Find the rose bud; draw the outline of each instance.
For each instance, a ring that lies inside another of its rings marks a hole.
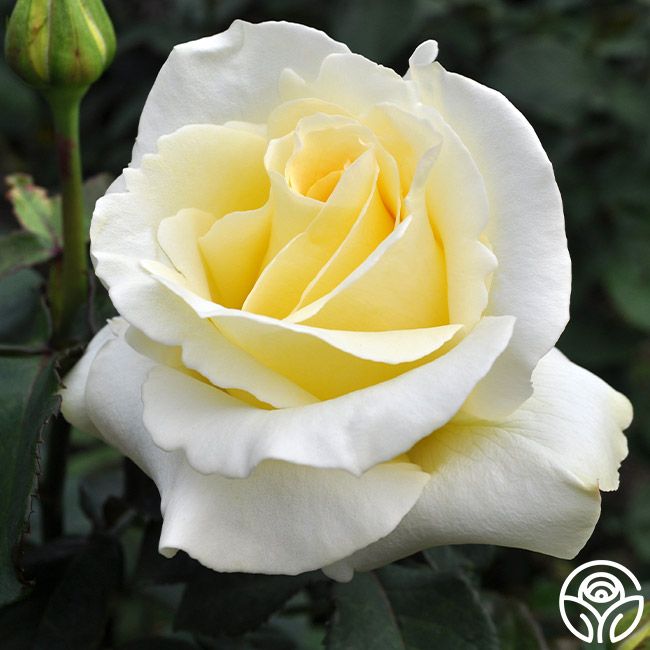
[[[11,68],[27,83],[40,89],[78,88],[84,89],[96,81],[110,64],[115,53],[116,41],[112,24],[101,0],[18,0],[8,22],[5,43],[5,56]]]

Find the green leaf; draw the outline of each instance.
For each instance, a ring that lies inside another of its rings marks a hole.
[[[494,596],[491,600],[491,615],[497,627],[499,639],[499,649],[504,650],[545,650],[547,646],[539,626],[528,609],[522,602],[509,598]]]
[[[416,568],[392,565],[375,572],[357,574],[350,583],[336,585],[334,589],[337,609],[332,621],[327,641],[329,650],[363,650],[376,647],[388,650],[429,650],[434,647],[449,650],[490,650],[498,648],[496,632],[494,626],[471,586],[460,575],[434,571],[428,567]]]
[[[37,629],[33,646],[34,650],[50,650],[54,648],[65,648],[69,650],[91,650],[101,647],[110,610],[111,598],[121,582],[122,558],[118,540],[105,536],[92,539],[89,545],[68,566],[62,579],[51,595]]]
[[[650,601],[646,600],[643,605],[644,609],[641,619],[634,631],[631,635],[615,646],[616,650],[646,650],[650,645]],[[623,617],[619,622],[616,628],[616,632],[620,633],[629,628],[637,614],[636,608],[631,608]]]
[[[387,650],[402,650],[406,647],[404,639],[396,618],[396,614],[387,594],[377,575],[373,573],[358,573],[350,583],[335,585],[334,590],[336,609],[327,640],[327,647],[331,650],[361,650],[375,647]]]
[[[0,237],[0,278],[21,269],[45,262],[57,255],[58,250],[47,244],[42,239],[30,232],[17,230]]]
[[[310,573],[293,576],[244,574],[235,573],[223,574],[203,569],[189,582],[178,610],[175,621],[175,628],[215,637],[224,633],[230,635],[237,635],[256,628],[264,622],[292,596],[307,584],[314,576]]]
[[[0,605],[10,602],[22,594],[22,587],[16,575],[14,564],[16,550],[25,528],[25,518],[29,511],[36,470],[36,447],[45,422],[57,412],[60,400],[54,393],[58,386],[54,357],[36,356],[22,357],[0,357],[0,456],[3,460],[0,475]]]
[[[460,572],[482,570],[490,566],[494,558],[495,552],[494,546],[478,545],[460,545],[435,547],[425,550],[423,554],[428,563],[434,570],[441,571]]]
[[[0,350],[22,349],[46,345],[51,333],[51,324],[42,293],[42,287],[43,281],[40,275],[31,269],[26,269],[0,279]]]
[[[35,185],[31,176],[24,174],[14,174],[4,178],[9,187],[7,198],[13,206],[14,213],[18,221],[25,230],[35,235],[44,242],[46,246],[52,247],[59,246],[61,241],[60,234],[60,201],[49,198],[45,190]]]

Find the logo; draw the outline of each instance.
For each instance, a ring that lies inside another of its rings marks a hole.
[[[627,568],[615,562],[606,560],[596,560],[583,564],[572,571],[563,583],[559,599],[560,613],[567,628],[579,639],[587,643],[595,642],[602,643],[606,639],[613,643],[619,642],[634,631],[642,617],[644,601],[640,594],[641,588],[639,581]],[[620,621],[629,610],[636,611],[631,623],[622,630],[617,630]],[[567,605],[574,621],[583,621],[575,626],[567,612]]]

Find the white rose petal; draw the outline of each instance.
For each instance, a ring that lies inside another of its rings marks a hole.
[[[117,321],[121,332],[116,336],[109,327],[104,328],[75,371],[68,376],[68,388],[64,393],[65,415],[73,424],[85,427],[89,417],[104,439],[130,457],[155,480],[161,493],[164,524],[160,542],[161,552],[170,557],[180,548],[214,570],[294,574],[319,568],[337,560],[388,534],[416,502],[429,477],[415,465],[403,462],[378,465],[358,479],[345,471],[329,471],[272,461],[261,464],[248,480],[228,479],[216,474],[204,475],[190,467],[181,453],[169,453],[157,448],[142,424],[141,387],[156,363],[135,352],[123,339],[126,323]],[[105,382],[111,382],[115,389],[107,394]],[[85,392],[85,400],[67,398]],[[115,383],[116,374],[122,379]]]
[[[410,457],[431,473],[431,478],[417,504],[392,534],[327,570],[333,576],[349,580],[352,569],[367,570],[433,545],[476,543],[513,546],[565,558],[573,558],[589,538],[600,514],[600,490],[615,490],[618,486],[618,467],[627,454],[627,444],[621,430],[629,426],[633,414],[629,401],[592,374],[570,362],[554,349],[540,361],[533,376],[534,395],[512,414],[500,422],[458,421],[452,422],[416,447]]]

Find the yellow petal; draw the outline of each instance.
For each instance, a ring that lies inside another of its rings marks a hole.
[[[287,316],[298,302],[305,288],[340,245],[357,219],[373,190],[378,174],[377,164],[372,151],[367,151],[343,173],[340,183],[318,215],[304,232],[297,236],[279,252],[264,270],[244,304],[245,310],[278,318]]]
[[[385,381],[435,358],[443,347],[460,329],[459,324],[433,328],[384,332],[359,332],[331,331],[291,324],[285,321],[275,321],[242,314],[216,315],[213,320],[224,335],[271,369],[283,375],[320,399],[329,399]]]
[[[433,235],[426,214],[419,211],[400,224],[396,230],[384,241],[366,261],[343,282],[327,295],[291,315],[289,320],[317,327],[363,331],[375,331],[430,327],[449,323],[447,304],[447,293],[443,250]]]
[[[199,250],[198,241],[213,225],[215,218],[212,214],[191,208],[182,210],[176,215],[163,220],[160,224],[158,231],[158,241],[162,249],[179,272],[184,275],[188,283],[197,294],[205,298],[217,299],[210,287],[210,282]]]
[[[160,138],[158,142],[158,153],[145,156],[140,169],[124,175],[130,193],[146,197],[149,218],[156,217],[160,219],[174,215],[184,208],[195,208],[212,214],[217,218],[236,210],[256,209],[266,202],[269,192],[269,181],[264,165],[265,139],[250,131],[213,125],[197,124],[186,126],[171,134]]]
[[[371,146],[371,134],[357,123],[345,118],[316,115],[302,119],[296,131],[297,143],[293,153],[287,162],[285,173],[290,186],[304,196],[313,184],[333,171],[343,171]]]
[[[458,325],[395,331],[369,332],[340,331],[309,327],[238,310],[229,309],[200,297],[191,291],[183,277],[172,269],[156,262],[147,262],[142,265],[164,286],[186,302],[203,319],[210,319],[224,336],[272,372],[282,376],[318,399],[328,399],[384,381],[436,358],[455,345],[458,337],[463,336],[462,327]]]
[[[262,265],[262,269],[293,239],[303,233],[322,208],[322,202],[296,193],[289,187],[284,177],[276,172],[270,172],[271,192],[269,200],[269,206],[272,211],[270,240]]]
[[[271,223],[271,208],[268,204],[257,210],[231,213],[215,222],[211,229],[198,240],[199,247],[209,272],[213,288],[213,299],[217,300],[226,307],[240,308],[257,279],[268,246]]]
[[[363,119],[364,124],[368,125],[388,152],[392,155],[398,166],[403,196],[407,194],[413,180],[418,163],[422,157],[429,149],[440,145],[442,138],[431,122],[416,116],[393,105],[387,104],[382,104],[373,107]]]
[[[342,108],[332,103],[314,98],[304,98],[283,103],[273,110],[269,116],[267,123],[268,135],[269,139],[280,138],[292,132],[296,127],[302,118],[319,113],[327,115],[342,115],[350,117],[348,113]]]
[[[395,221],[382,201],[378,188],[375,187],[369,200],[350,231],[337,250],[310,283],[305,290],[296,308],[299,309],[315,301],[333,290],[359,266],[363,263],[384,239],[389,236],[395,226]]]

